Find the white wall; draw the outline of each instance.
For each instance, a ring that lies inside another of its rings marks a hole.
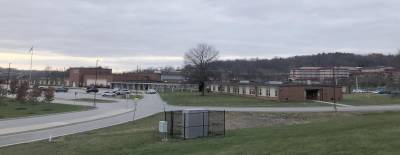
[[[250,87],[246,87],[246,95],[250,95]]]
[[[90,85],[94,85],[96,82],[97,85],[101,85],[105,86],[108,85],[108,81],[105,79],[97,79],[97,83],[95,79],[87,79],[86,81],[86,85],[89,86]]]

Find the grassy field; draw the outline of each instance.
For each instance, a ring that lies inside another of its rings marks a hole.
[[[0,98],[0,119],[9,118],[22,117],[26,116],[39,115],[56,113],[65,112],[77,111],[86,110],[90,107],[73,105],[59,104],[52,103],[48,104],[42,103],[35,104],[27,103],[23,103],[13,100],[15,99],[4,98]]]
[[[205,96],[200,96],[199,93],[181,92],[177,92],[173,93],[160,93],[161,98],[169,104],[173,105],[188,106],[225,106],[240,107],[238,106],[245,107],[289,107],[320,106],[330,106],[330,105],[312,102],[283,102],[261,99],[253,97],[248,97],[231,95],[217,94],[208,94]]]
[[[217,154],[221,155],[244,154],[290,154],[319,155],[324,154],[359,155],[398,154],[400,151],[400,113],[389,112],[385,113],[357,114],[345,117],[337,116],[327,120],[298,124],[257,128],[253,128],[228,130],[225,137],[215,137],[190,140],[171,140],[166,143],[160,143],[157,131],[157,121],[162,117],[159,115],[153,116],[133,123],[129,123],[94,131],[57,138],[52,142],[43,141],[7,147],[0,149],[0,155],[19,155],[23,154],[36,155],[46,154],[77,155],[99,155],[122,154],[159,154],[172,155],[187,154],[202,155]]]
[[[344,96],[344,100],[339,103],[341,103],[351,105],[376,105],[395,104],[400,104],[400,97],[394,98],[396,97],[390,97],[389,95],[377,94],[345,94]]]

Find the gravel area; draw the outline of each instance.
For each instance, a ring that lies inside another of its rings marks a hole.
[[[361,113],[340,112],[336,113],[332,112],[305,113],[278,113],[256,112],[226,112],[226,129],[252,128],[261,127],[266,127],[286,125],[297,124],[308,123],[312,121],[322,121],[330,119],[334,117],[345,117],[357,115]]]

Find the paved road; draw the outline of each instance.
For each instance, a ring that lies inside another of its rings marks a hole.
[[[40,140],[49,138],[50,136],[54,137],[77,133],[97,129],[128,122],[133,120],[133,112],[123,114],[96,120],[79,123],[58,127],[27,132],[0,136],[0,147],[10,145]],[[264,107],[260,108],[254,107],[188,107],[168,105],[160,99],[159,95],[145,95],[143,99],[137,104],[137,109],[135,117],[135,120],[142,118],[167,110],[196,109],[221,110],[232,111],[266,112],[323,112],[334,111],[333,107]],[[92,116],[115,110],[126,109],[133,109],[134,105],[133,101],[126,102],[126,100],[117,100],[117,103],[99,103],[97,109],[91,111],[52,115],[48,116],[19,119],[0,121],[0,128],[11,127],[19,127],[27,125],[46,123],[53,122],[58,122],[75,118],[83,118]],[[392,105],[390,106],[354,106],[338,107],[338,111],[358,111],[362,112],[377,111],[400,111],[400,105]],[[75,96],[70,93],[65,94],[57,94],[58,101],[73,104],[92,104],[90,103],[75,103],[65,100]],[[79,97],[91,97],[90,95],[82,93],[81,92]]]
[[[19,133],[3,135],[0,135],[0,147],[45,139],[50,137],[54,137],[77,133],[97,129],[128,122],[133,120],[133,112],[135,104],[132,100],[127,101],[121,99],[116,103],[97,103],[97,109],[88,111],[71,113],[50,115],[46,116],[21,119],[13,119],[0,121],[0,131],[9,128],[20,128],[29,127],[33,125],[53,123],[61,123],[66,122],[72,119],[83,119],[110,112],[123,109],[131,109],[132,111],[127,113],[123,113],[119,115],[115,115],[111,117],[106,117],[101,119],[97,119],[92,121],[88,121],[55,127]],[[135,113],[135,120],[149,116],[164,111],[162,103],[163,103],[159,97],[151,97],[152,95],[145,95],[144,99],[140,100],[136,105],[137,110]],[[66,101],[62,103],[75,104],[92,104],[90,103],[75,103],[65,100],[59,100],[62,99],[68,99],[71,94],[57,94],[57,102]],[[84,96],[88,94],[79,94],[84,97],[90,97],[90,95]]]

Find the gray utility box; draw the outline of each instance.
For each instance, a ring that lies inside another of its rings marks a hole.
[[[182,132],[182,137],[185,139],[195,138],[208,136],[208,129],[209,125],[208,118],[208,110],[183,110],[182,112],[183,118],[182,116],[183,127]]]

